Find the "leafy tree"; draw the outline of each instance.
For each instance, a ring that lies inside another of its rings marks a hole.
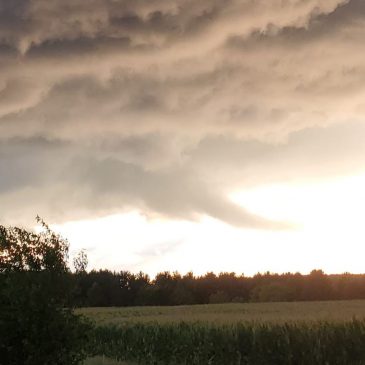
[[[251,300],[254,302],[277,302],[292,301],[294,294],[289,286],[284,283],[280,282],[274,282],[270,283],[255,287],[252,291],[251,296]]]
[[[77,274],[82,274],[86,273],[87,265],[88,267],[88,258],[85,250],[81,250],[76,256],[73,260],[73,265]]]
[[[88,291],[87,295],[88,299],[88,304],[93,307],[104,307],[110,305],[107,300],[107,295],[106,297],[104,289],[98,282],[94,282],[91,287]]]
[[[73,260],[73,265],[75,270],[75,274],[72,277],[74,284],[74,288],[72,297],[72,301],[74,305],[78,307],[85,306],[87,303],[87,295],[89,288],[89,284],[86,270],[88,265],[88,258],[85,250],[80,250]]]
[[[332,290],[332,286],[330,282],[329,277],[321,270],[312,270],[307,277],[304,288],[303,293],[303,297],[306,300],[327,300],[332,299],[333,295]]]
[[[209,302],[210,304],[214,304],[225,303],[229,301],[228,295],[223,291],[218,291],[218,292],[211,294],[209,298]]]
[[[82,317],[74,315],[69,307],[69,302],[71,290],[69,270],[67,264],[69,243],[55,233],[41,220],[37,217],[43,228],[42,232],[38,234],[21,228],[0,226],[0,363],[10,365],[75,365],[85,358],[86,354],[87,334],[92,327]]]

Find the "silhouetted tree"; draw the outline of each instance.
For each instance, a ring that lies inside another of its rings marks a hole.
[[[68,305],[71,291],[69,271],[67,266],[68,250],[68,242],[50,230],[48,226],[38,218],[38,222],[42,225],[43,231],[38,234],[21,228],[0,226],[0,363],[8,365],[71,365],[78,364],[86,355],[85,348],[90,325],[80,317],[73,314]]]
[[[86,273],[86,271],[88,264],[88,258],[85,250],[81,250],[75,257],[73,260],[73,264],[76,272],[76,274]]]
[[[302,295],[304,300],[328,300],[333,298],[333,291],[331,283],[328,276],[321,270],[312,270],[310,274],[306,278],[304,287]]]
[[[128,271],[112,272],[105,270],[100,270],[82,274],[73,274],[74,280],[81,280],[81,298],[74,298],[76,304],[82,303],[86,306],[124,306],[147,305],[172,305],[205,304],[215,302],[255,302],[319,300],[344,299],[365,299],[365,275],[344,274],[338,275],[326,275],[322,270],[313,270],[308,276],[297,273],[276,274],[268,272],[250,277],[238,276],[234,273],[221,273],[217,275],[211,272],[201,276],[194,276],[193,273],[188,273],[183,276],[178,273],[163,272],[156,275],[155,279],[151,281],[147,274],[142,273],[134,274]]]

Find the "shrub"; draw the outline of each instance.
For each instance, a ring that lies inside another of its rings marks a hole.
[[[39,234],[15,227],[6,228],[0,225],[0,355],[1,363],[9,365],[72,365],[77,364],[86,357],[87,334],[92,326],[82,317],[74,315],[68,304],[71,290],[69,270],[67,266],[68,250],[68,242],[53,232],[49,228],[43,221],[39,220],[43,227],[43,231]]]

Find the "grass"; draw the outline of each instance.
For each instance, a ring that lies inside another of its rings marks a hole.
[[[85,308],[77,311],[93,320],[98,325],[122,325],[132,323],[147,323],[156,322],[160,323],[199,322],[227,324],[240,322],[279,323],[306,321],[347,321],[355,318],[360,319],[365,318],[365,300],[358,300],[354,301],[331,301],[319,302],[263,303],[226,304],[204,305],[169,307],[138,307],[116,308]]]

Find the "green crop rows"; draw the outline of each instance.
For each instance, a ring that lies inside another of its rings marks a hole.
[[[218,325],[199,323],[160,324],[146,323],[131,324],[119,327],[111,326],[98,327],[94,332],[92,347],[94,355],[104,355],[112,359],[133,361],[142,364],[184,364],[188,365],[203,364],[237,365],[242,364],[276,364],[280,365],[291,364],[332,364],[365,364],[365,321],[354,320],[350,322],[336,323],[316,322],[318,323],[256,324],[243,323],[232,325]]]
[[[91,355],[110,360],[103,360],[102,364],[107,364],[112,360],[130,364],[213,365],[237,365],[241,364],[260,365],[302,365],[365,365],[365,336],[364,301],[346,302],[286,303],[210,305],[206,306],[113,308],[88,309],[82,311],[98,325],[92,336]]]
[[[354,318],[361,319],[365,318],[365,300],[357,300],[355,301],[340,301],[306,302],[262,303],[237,303],[183,306],[151,307],[125,307],[83,308],[78,310],[77,313],[85,315],[92,320],[98,325],[123,325],[127,323],[141,323],[156,322],[160,323],[199,322],[221,324],[229,324],[241,322],[285,323],[295,321],[324,321],[328,322],[339,321],[350,321]]]

